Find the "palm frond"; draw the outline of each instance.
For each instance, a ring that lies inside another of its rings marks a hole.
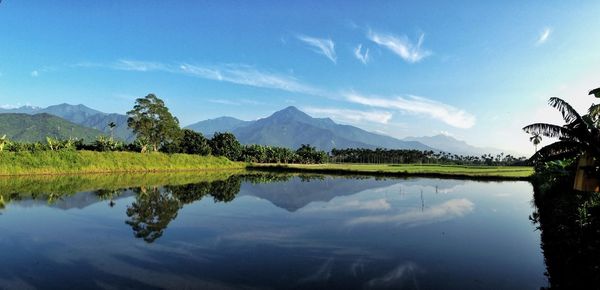
[[[565,122],[570,123],[582,118],[579,114],[570,104],[563,100],[557,97],[551,97],[548,102],[551,106],[559,110],[561,113]]]
[[[537,134],[552,138],[573,138],[573,135],[570,129],[560,126],[551,124],[541,123],[535,123],[527,126],[523,127],[523,129],[526,133],[533,134]]]
[[[588,110],[588,114],[593,118],[595,119],[600,113],[600,104],[593,104]]]
[[[540,160],[547,161],[562,159],[570,157],[574,157],[581,153],[585,150],[580,142],[572,141],[568,141],[559,141],[546,146],[542,148],[533,155],[531,159],[536,161]]]

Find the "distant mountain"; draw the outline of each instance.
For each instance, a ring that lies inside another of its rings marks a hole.
[[[187,127],[207,135],[211,135],[216,131],[232,131],[242,144],[257,144],[279,146],[297,149],[303,144],[310,144],[322,150],[329,151],[334,148],[384,148],[430,150],[434,149],[418,142],[399,140],[391,137],[369,132],[353,126],[337,124],[329,118],[314,118],[292,106],[275,113],[268,117],[254,121],[243,121],[229,117],[219,118],[196,123]]]
[[[29,142],[36,141],[45,141],[48,136],[61,139],[76,138],[82,138],[88,141],[95,140],[97,136],[102,133],[97,130],[72,123],[59,117],[44,113],[32,115],[23,113],[4,113],[0,115],[0,135],[6,134],[9,139],[17,141],[25,141]]]
[[[59,117],[76,124],[87,127],[99,130],[101,132],[106,135],[110,134],[110,129],[107,125],[111,122],[115,122],[116,126],[113,130],[114,137],[129,142],[133,141],[135,137],[133,133],[127,126],[127,116],[119,114],[108,114],[90,108],[80,104],[78,105],[72,105],[64,103],[63,104],[55,105],[44,108],[28,106],[25,106],[13,109],[0,109],[0,114],[11,113],[15,113],[36,114],[45,113]]]
[[[226,117],[221,117],[198,122],[190,125],[184,128],[193,130],[201,133],[206,136],[212,136],[216,132],[231,132],[239,128],[254,123],[251,121],[245,121],[230,117],[224,116]]]
[[[478,147],[470,145],[464,141],[454,138],[454,137],[442,134],[439,134],[434,136],[416,137],[409,137],[402,139],[405,141],[414,141],[419,142],[428,146],[433,147],[445,152],[462,155],[471,155],[478,156],[484,154],[498,154],[503,152],[508,154],[512,154],[516,156],[520,156],[520,153],[511,152],[495,148],[483,147]]]

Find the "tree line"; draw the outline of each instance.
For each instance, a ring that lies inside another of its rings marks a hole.
[[[444,152],[412,150],[408,149],[384,149],[380,148],[374,149],[352,148],[346,149],[334,149],[331,151],[329,161],[335,163],[362,163],[385,164],[437,164],[460,165],[473,165],[502,166],[525,165],[527,161],[526,157],[516,157],[509,154],[500,153],[496,155],[486,154],[479,156],[460,155]]]

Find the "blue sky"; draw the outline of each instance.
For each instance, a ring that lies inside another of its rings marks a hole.
[[[241,1],[51,1],[5,0],[0,3],[0,106],[8,107],[26,104],[45,106],[61,103],[83,104],[102,111],[123,113],[133,106],[134,99],[152,92],[164,99],[183,125],[224,115],[250,120],[266,116],[291,104],[316,117],[331,117],[336,121],[398,137],[449,134],[478,146],[489,146],[529,153],[534,149],[520,128],[534,121],[560,121],[560,115],[547,108],[546,101],[550,96],[562,96],[584,110],[593,100],[586,92],[600,85],[600,1],[500,1],[496,3],[432,1]]]

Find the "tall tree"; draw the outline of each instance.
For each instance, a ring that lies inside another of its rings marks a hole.
[[[157,151],[162,144],[175,140],[180,136],[181,132],[178,119],[171,114],[163,101],[153,94],[150,94],[145,97],[137,99],[133,109],[127,112],[128,118],[128,126],[132,129],[139,139],[146,140],[150,146],[152,146],[153,151]]]
[[[552,124],[540,123],[534,123],[523,128],[524,131],[533,135],[537,134],[552,138],[558,138],[558,141],[542,148],[531,157],[535,160],[556,160],[571,157],[577,157],[583,154],[587,154],[594,157],[600,157],[600,130],[597,125],[599,117],[596,105],[592,105],[586,115],[580,115],[570,104],[559,98],[553,97],[548,100],[550,105],[560,111],[566,124],[561,126]],[[589,93],[595,95],[596,89]]]
[[[211,150],[213,155],[218,156],[224,156],[229,159],[233,161],[237,161],[241,157],[242,151],[242,147],[236,137],[231,133],[224,133],[216,132],[210,141]]]

